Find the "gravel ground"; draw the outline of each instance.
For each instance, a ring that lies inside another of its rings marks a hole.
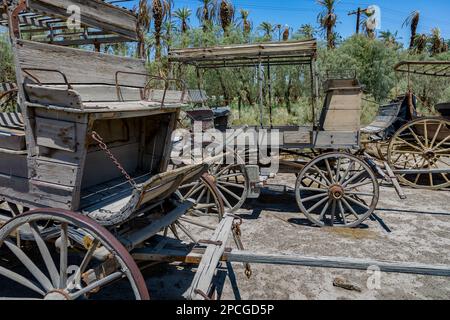
[[[450,194],[446,191],[429,191],[405,189],[408,200],[400,200],[392,187],[381,187],[381,194],[376,217],[357,229],[313,228],[298,211],[293,193],[287,192],[281,193],[270,188],[264,191],[258,200],[247,204],[239,213],[244,220],[242,240],[247,250],[258,252],[296,254],[311,256],[334,256],[418,263],[450,265]],[[450,299],[450,278],[413,275],[381,273],[379,279],[371,271],[361,271],[294,266],[252,265],[253,275],[250,280],[245,277],[242,264],[222,265],[216,280],[220,299],[241,299],[248,300],[273,299]],[[150,292],[155,299],[181,299],[192,280],[194,269],[171,265],[158,267],[145,274]],[[349,283],[360,288],[361,292],[347,290],[333,286],[333,280],[338,277],[344,279]],[[279,175],[273,184],[282,183],[292,186],[295,182],[292,175]]]
[[[334,256],[418,263],[450,265],[450,193],[446,191],[429,191],[405,189],[408,199],[400,201],[393,188],[382,187],[376,216],[358,229],[317,228],[312,226],[299,212],[293,192],[280,192],[276,184],[286,184],[291,187],[295,184],[294,175],[279,175],[276,180],[271,180],[272,186],[264,190],[260,198],[247,203],[239,213],[244,221],[242,228],[242,240],[247,250],[257,252],[295,254],[311,256]],[[450,278],[399,274],[382,273],[378,279],[373,272],[293,266],[252,265],[253,275],[250,280],[245,277],[242,264],[224,264],[220,267],[215,281],[219,298],[225,300],[294,299],[298,300],[307,299],[317,300],[322,299],[450,299]],[[145,270],[144,274],[152,299],[184,299],[184,295],[193,279],[195,269],[189,266],[176,264],[165,264]],[[115,288],[93,296],[98,299],[120,299],[127,298],[119,283],[119,289]],[[332,282],[338,277],[349,283],[360,288],[361,292],[334,287]],[[0,282],[0,294],[9,290],[21,290],[4,280]]]

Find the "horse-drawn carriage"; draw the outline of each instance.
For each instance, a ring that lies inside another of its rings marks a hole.
[[[360,157],[354,156],[352,150],[360,150],[360,121],[362,88],[356,78],[329,78],[325,85],[326,97],[320,118],[315,115],[317,102],[318,86],[315,71],[316,55],[316,40],[279,43],[270,43],[204,48],[196,48],[173,50],[169,53],[171,62],[191,65],[200,70],[227,68],[255,68],[258,72],[260,92],[260,126],[234,128],[234,135],[227,133],[223,139],[225,154],[235,153],[232,163],[212,163],[210,173],[217,183],[219,193],[227,209],[233,211],[239,209],[248,197],[258,197],[258,190],[264,180],[276,173],[293,173],[297,175],[295,191],[297,202],[302,213],[314,224],[320,226],[326,225],[352,227],[358,226],[374,212],[378,201],[379,189],[377,178],[371,167]],[[267,70],[267,76],[270,83],[270,67],[283,65],[304,66],[310,71],[312,112],[314,120],[310,126],[265,126],[263,122],[263,67]],[[305,160],[305,149],[319,151],[312,158]],[[243,147],[232,143],[246,138],[250,138],[250,142]],[[275,163],[279,164],[279,170],[273,171],[271,166]],[[186,138],[185,147],[191,148],[191,141]],[[204,131],[206,125],[198,125],[199,130]]]
[[[210,283],[229,236],[237,227],[235,217],[226,215],[215,186],[207,174],[207,166],[201,163],[174,170],[167,171],[171,148],[171,135],[176,126],[180,110],[185,102],[185,91],[168,90],[171,81],[183,85],[183,81],[148,75],[144,61],[67,47],[75,43],[84,45],[139,40],[137,15],[102,1],[62,1],[18,0],[1,7],[3,22],[9,29],[15,61],[19,111],[1,114],[0,157],[0,247],[1,253],[0,278],[12,288],[2,285],[1,295],[6,299],[34,298],[70,300],[88,296],[119,282],[122,296],[146,299],[150,296],[139,268],[154,261],[145,254],[146,248],[165,247],[163,241],[151,242],[155,237],[165,239],[169,230],[178,238],[183,238],[178,232],[188,235],[186,246],[203,250],[208,261],[196,260],[201,265],[188,294],[189,298],[203,298],[210,294]],[[213,208],[221,220],[208,234],[209,238],[195,238],[183,224],[189,223],[208,229],[212,228],[183,215],[191,213],[202,214],[205,209],[192,198],[184,197],[177,191],[180,185],[199,180],[212,196],[208,210]],[[77,39],[69,41],[65,34],[75,34],[63,24],[69,15],[68,6],[74,4],[81,8],[81,33]],[[24,32],[32,33],[37,24],[52,34],[51,44],[21,39]],[[234,237],[239,244],[239,234],[235,232]],[[62,34],[53,34],[58,29]]]
[[[403,184],[416,188],[437,189],[444,189],[450,187],[450,130],[449,103],[436,104],[433,116],[421,116],[418,111],[418,98],[409,87],[406,95],[398,97],[389,104],[380,107],[376,119],[368,126],[362,129],[362,133],[367,136],[365,143],[375,157],[387,163]],[[450,77],[450,62],[444,61],[412,62],[400,62],[394,69],[398,72],[407,73],[409,85],[413,75],[425,76],[444,79]]]

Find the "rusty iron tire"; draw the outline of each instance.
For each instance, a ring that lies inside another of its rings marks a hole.
[[[375,211],[379,198],[379,185],[375,174],[366,162],[350,154],[344,153],[329,153],[320,156],[313,160],[303,168],[297,178],[295,189],[297,203],[301,211],[312,224],[321,227],[327,226],[352,228],[357,227],[367,219]]]
[[[115,258],[121,270],[122,276],[116,279],[126,277],[132,288],[136,299],[139,300],[149,300],[150,298],[145,281],[137,265],[127,250],[108,230],[89,218],[78,213],[60,209],[37,209],[17,216],[6,223],[0,230],[0,247],[4,246],[7,239],[20,227],[27,226],[31,229],[32,225],[36,226],[35,222],[40,221],[54,222],[61,223],[61,235],[63,232],[63,224],[66,226],[71,225],[86,232],[94,238],[99,244],[106,248],[111,255]],[[36,245],[44,258],[41,250],[43,242],[41,237],[41,243],[38,242],[35,233]],[[5,276],[5,272],[13,272],[13,271],[0,268],[0,276]],[[59,294],[61,297],[62,288],[55,288],[53,294]],[[68,242],[72,241],[68,235],[67,237]],[[50,291],[45,291],[47,297]],[[70,283],[66,280],[66,286]],[[60,280],[61,285],[64,282]],[[45,261],[48,269],[47,261]]]

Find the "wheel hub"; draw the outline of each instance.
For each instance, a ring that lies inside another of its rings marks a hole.
[[[61,290],[52,290],[45,295],[44,300],[71,300],[70,297],[65,291]]]
[[[332,185],[329,189],[329,191],[330,197],[336,200],[339,200],[343,198],[345,194],[344,188],[340,185]]]
[[[435,159],[436,155],[434,151],[432,149],[428,149],[424,151],[423,155],[425,159],[430,160]]]

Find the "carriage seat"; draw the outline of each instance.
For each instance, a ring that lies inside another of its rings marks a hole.
[[[0,113],[0,149],[4,149],[16,151],[22,151],[26,148],[24,127],[22,115],[16,112],[10,113],[3,112],[5,113]]]

